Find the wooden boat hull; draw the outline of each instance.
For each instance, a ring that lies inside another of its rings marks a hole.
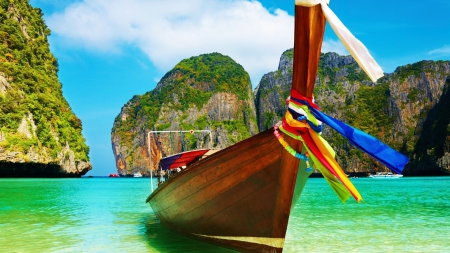
[[[252,252],[282,252],[288,222],[293,200],[294,192],[299,196],[308,176],[304,171],[298,176],[303,176],[303,180],[296,180],[300,161],[285,151],[273,134],[273,128],[241,142],[193,164],[159,187],[147,199],[155,213],[162,223],[179,232],[193,237],[229,248]],[[297,140],[293,144],[302,145]],[[296,188],[296,181],[300,181]]]
[[[304,186],[309,175],[305,172],[306,165],[286,151],[273,134],[273,128],[261,133],[227,148],[193,164],[159,187],[149,196],[147,200],[162,223],[183,234],[243,252],[282,252],[290,213]],[[312,7],[296,6],[293,76],[292,89],[308,97],[312,96],[325,25],[325,18],[319,5]],[[296,151],[302,151],[302,142],[284,135],[285,141]]]

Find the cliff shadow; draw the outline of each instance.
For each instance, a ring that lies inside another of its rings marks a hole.
[[[62,170],[60,165],[56,164],[50,164],[28,163],[20,163],[6,162],[2,161],[0,164],[0,178],[66,178],[81,177],[81,174],[67,173],[63,170]]]
[[[448,128],[450,121],[450,75],[446,80],[442,94],[438,102],[429,112],[424,123],[418,140],[412,154],[413,159],[412,164],[412,168],[415,168],[414,174],[419,173],[425,173],[428,175],[437,175],[442,174],[436,164],[436,160],[444,155],[445,151],[444,149],[445,143],[450,134]]]

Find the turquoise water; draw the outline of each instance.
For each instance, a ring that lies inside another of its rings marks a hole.
[[[149,206],[144,203],[150,189],[149,178],[84,178],[80,179],[0,179],[0,252],[233,252],[224,249],[183,237],[162,226],[158,221]],[[450,177],[434,177],[430,178],[374,179],[363,178],[351,180],[363,196],[365,202],[360,205],[351,200],[346,204],[341,204],[323,179],[309,179],[303,194],[293,211],[288,229],[284,252],[450,252]]]

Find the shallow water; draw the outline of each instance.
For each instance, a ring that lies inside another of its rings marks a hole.
[[[161,225],[145,201],[150,189],[149,178],[83,178],[81,179],[0,179],[0,252],[234,252],[229,250],[196,241],[173,232]],[[360,204],[350,201],[346,204],[341,203],[323,179],[309,179],[303,194],[293,211],[288,228],[284,252],[450,252],[450,177],[427,178],[375,179],[362,178],[351,179],[364,198],[364,203]]]
[[[349,200],[347,205],[340,203],[326,184],[323,179],[310,179],[302,197],[294,210],[290,220],[285,248],[287,252],[450,252],[450,177],[439,177],[427,178],[380,179],[360,178],[351,180],[363,196],[365,203],[359,204]]]

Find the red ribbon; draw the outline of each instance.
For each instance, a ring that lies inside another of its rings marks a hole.
[[[320,110],[320,108],[313,102],[313,98],[309,98],[304,96],[300,93],[294,89],[292,89],[291,92],[291,98],[295,98],[301,100],[307,101],[309,105],[310,106],[318,110]],[[302,104],[292,99],[290,101],[296,104],[301,105],[303,105]]]

